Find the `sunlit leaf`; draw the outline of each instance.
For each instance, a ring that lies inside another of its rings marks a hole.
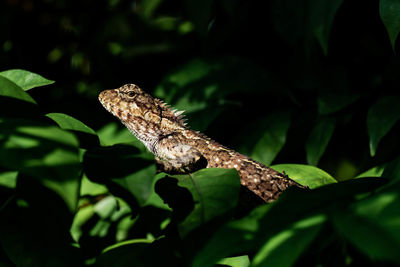
[[[317,166],[319,160],[323,154],[330,140],[334,130],[335,126],[335,121],[331,119],[328,118],[321,120],[315,125],[310,134],[305,145],[306,148],[307,162],[311,165]]]
[[[51,84],[55,83],[54,82],[54,81],[46,79],[40,75],[24,70],[20,69],[13,69],[9,70],[0,72],[0,76],[2,76],[10,80],[19,86],[24,90],[26,91],[33,88]]]
[[[36,104],[35,100],[32,99],[29,94],[25,92],[22,88],[10,80],[2,76],[0,76],[0,96],[4,96],[14,98],[32,103]]]
[[[104,185],[96,183],[92,181],[91,181],[84,175],[82,178],[81,182],[80,193],[81,196],[88,195],[96,196],[97,195],[101,195],[107,193],[108,191],[107,187],[104,186]]]
[[[223,226],[208,240],[206,245],[197,252],[192,265],[196,267],[213,266],[213,264],[222,258],[260,249],[263,244],[267,244],[264,253],[260,253],[260,263],[264,256],[272,255],[273,248],[277,248],[276,252],[279,257],[290,257],[282,253],[283,254],[279,254],[279,250],[285,248],[278,248],[282,241],[286,241],[296,243],[298,240],[302,246],[297,253],[301,252],[309,241],[307,236],[308,226],[310,231],[309,233],[312,237],[326,217],[318,215],[332,212],[332,208],[353,202],[354,197],[358,195],[364,196],[368,193],[385,184],[381,178],[374,179],[368,178],[364,178],[322,186],[313,190],[302,190],[295,188],[291,188],[282,194],[276,202],[256,208],[248,215],[240,219],[229,221]],[[297,235],[293,231],[293,226],[300,222],[306,231]],[[287,260],[279,258],[275,258],[283,263],[288,263],[297,257],[293,254],[293,258]],[[291,250],[291,245],[287,249]],[[315,229],[312,225],[315,223]]]
[[[233,209],[237,204],[239,194],[240,180],[236,170],[230,169],[223,169],[211,168],[201,170],[189,175],[177,175],[171,176],[178,179],[178,186],[188,189],[193,198],[194,203],[195,203],[193,211],[179,224],[179,230],[181,235],[184,236],[192,230],[201,225]]]
[[[84,156],[84,169],[87,177],[96,182],[105,184],[114,183],[120,185],[123,189],[128,191],[135,199],[139,205],[144,205],[152,193],[155,180],[155,175],[156,171],[155,167],[154,160],[144,157],[143,156],[139,149],[132,146],[122,145],[117,146],[107,147],[101,147],[88,150]]]
[[[119,239],[116,232],[119,222],[131,214],[131,210],[127,204],[118,198],[109,195],[96,200],[98,202],[86,203],[82,203],[79,210],[75,215],[73,223],[71,227],[71,233],[75,241],[79,242],[81,238],[86,239],[85,242],[88,239],[96,240],[96,238],[105,238],[110,237],[114,239]],[[124,236],[126,236],[125,232]]]
[[[45,115],[53,120],[59,125],[61,129],[78,131],[91,134],[96,135],[96,132],[92,129],[80,121],[66,114],[60,113],[49,113]]]
[[[97,131],[97,133],[103,146],[110,146],[118,144],[130,144],[138,148],[142,151],[147,151],[147,149],[129,130],[124,127],[118,127],[118,126],[117,122],[113,122],[104,126],[104,127]]]
[[[106,248],[102,251],[103,254],[114,249],[132,244],[151,244],[153,240],[143,239],[128,239],[130,240],[125,240],[125,241],[114,244]]]
[[[0,148],[0,164],[4,167],[22,172],[38,179],[42,184],[58,193],[66,202],[71,210],[75,209],[77,202],[79,190],[80,171],[80,167],[77,143],[75,136],[56,127],[27,121],[6,121],[0,124],[0,134],[3,138],[3,142]]]
[[[398,210],[400,203],[400,199],[397,192],[386,192],[373,196],[355,204],[351,210],[347,211],[338,211],[334,218],[334,224],[340,233],[368,257],[374,260],[391,260],[400,263],[400,258],[397,247],[400,247],[400,216]]]
[[[70,230],[71,234],[72,237],[75,242],[78,242],[82,234],[82,226],[91,218],[92,218],[95,213],[93,207],[94,206],[88,205],[84,207],[80,207],[80,208],[76,213]]]
[[[371,168],[360,174],[355,177],[356,178],[373,177],[380,177],[383,173],[385,169],[385,167],[383,166],[377,166],[372,168]]]
[[[252,262],[252,266],[289,266],[287,267],[293,266],[296,260],[307,247],[310,243],[315,238],[326,218],[321,215],[316,215],[299,221],[287,229],[278,233],[271,238],[264,244],[261,247],[259,251],[255,256]]]
[[[253,248],[253,249],[259,245],[254,242],[255,234],[259,227],[260,220],[268,211],[270,207],[268,206],[261,206],[254,210],[248,215],[241,219],[229,222],[219,229],[214,236],[210,239],[205,247],[199,251],[193,261],[192,266],[197,267],[214,266],[215,263],[221,259],[233,255],[246,252]]]
[[[14,171],[12,172],[4,172],[0,173],[0,186],[4,186],[10,188],[14,188],[16,187],[17,179],[18,172]]]
[[[246,255],[247,256],[242,256],[232,257],[226,258],[219,261],[218,264],[223,265],[225,265],[233,267],[249,267],[250,265],[250,261],[248,256]]]
[[[359,216],[373,224],[377,227],[382,229],[385,233],[387,235],[398,243],[400,243],[400,215],[398,211],[398,208],[400,204],[400,196],[398,195],[398,191],[400,187],[400,182],[388,184],[379,194],[375,194],[368,198],[366,198],[361,201],[354,204],[354,212]],[[371,241],[371,246],[373,243]]]
[[[80,146],[82,148],[88,148],[98,146],[100,142],[98,137],[95,131],[90,128],[80,121],[68,115],[61,113],[50,113],[46,115],[46,116],[54,121],[62,129],[72,131],[76,136],[79,140]]]
[[[367,119],[367,125],[370,142],[369,141],[370,148],[370,152],[371,156],[374,156],[377,150],[379,144],[381,140],[390,130],[394,125],[400,118],[400,106],[399,104],[400,98],[396,96],[387,96],[379,99],[371,106],[368,112]]]
[[[143,205],[146,203],[153,191],[154,181],[154,177],[156,170],[155,166],[156,165],[152,164],[136,172],[128,175],[121,179],[115,179],[114,181],[133,194],[139,202],[139,203]]]
[[[101,250],[109,244],[98,244],[98,240],[110,238],[119,241],[126,238],[129,230],[133,225],[135,220],[130,216],[132,212],[127,203],[126,204],[123,200],[109,194],[105,195],[99,195],[92,198],[82,198],[80,201],[80,205],[78,210],[75,214],[73,222],[70,229],[71,234],[74,240],[82,246],[82,249],[89,249],[94,246],[99,250]],[[122,221],[124,225],[121,227]]]
[[[277,164],[270,167],[280,172],[284,172],[292,179],[303,185],[307,185],[311,189],[325,185],[335,183],[337,182],[331,175],[324,171],[316,167],[307,165],[295,164]]]
[[[396,0],[380,0],[379,5],[379,10],[381,18],[385,26],[389,36],[391,45],[393,50],[395,50],[395,43],[398,35],[400,31],[400,1]]]

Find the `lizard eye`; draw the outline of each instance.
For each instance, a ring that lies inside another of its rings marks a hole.
[[[131,97],[135,97],[136,95],[137,94],[133,91],[129,91],[125,93],[127,96]]]

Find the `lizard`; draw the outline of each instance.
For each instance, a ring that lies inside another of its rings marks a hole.
[[[153,97],[135,84],[126,84],[116,89],[104,90],[99,95],[99,101],[108,112],[115,116],[146,146],[148,150],[154,154],[159,169],[167,173],[191,173],[202,168],[235,168],[240,176],[241,185],[250,190],[265,202],[273,202],[286,189],[291,186],[305,187],[292,180],[283,172],[281,173],[229,148],[218,143],[202,133],[189,128],[182,111],[177,111],[161,100]]]

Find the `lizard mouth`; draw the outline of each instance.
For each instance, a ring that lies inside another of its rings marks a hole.
[[[98,97],[98,98],[100,102],[107,111],[111,112],[111,108],[113,100],[116,99],[117,93],[115,89],[110,89],[112,90],[105,90],[100,93]]]
[[[98,97],[99,101],[103,104],[104,104],[105,100],[107,97],[107,96],[111,90],[105,90],[101,92],[100,93]]]

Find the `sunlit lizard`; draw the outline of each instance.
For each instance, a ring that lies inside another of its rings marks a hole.
[[[127,84],[117,89],[107,90],[100,93],[99,100],[106,109],[120,120],[155,156],[160,169],[168,173],[190,173],[202,168],[236,168],[241,178],[241,184],[249,189],[265,201],[270,202],[278,198],[281,192],[293,185],[303,187],[287,176],[218,143],[201,133],[190,129],[187,125],[181,111],[174,110],[162,101],[153,97],[134,84]]]

